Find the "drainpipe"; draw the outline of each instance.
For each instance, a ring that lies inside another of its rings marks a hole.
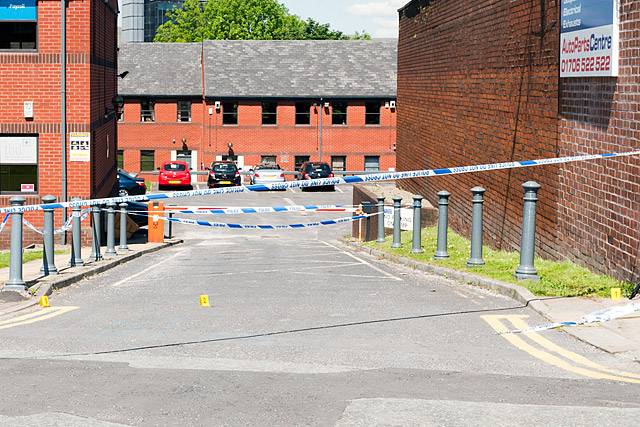
[[[323,98],[320,98],[319,112],[320,116],[319,123],[319,159],[320,163],[322,161],[323,151],[323,112],[324,114]]]
[[[66,90],[67,59],[66,56],[66,0],[62,0],[61,3],[61,131],[62,153],[62,183],[61,202],[67,202],[67,147],[66,143],[67,139],[67,131]],[[61,233],[61,244],[66,245],[66,232]],[[63,220],[67,219],[67,209],[63,207],[62,212]]]

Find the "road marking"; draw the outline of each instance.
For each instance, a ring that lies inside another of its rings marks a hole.
[[[157,269],[158,265],[157,264],[153,264],[147,268],[126,278],[121,280],[117,282],[112,285],[114,287],[118,287],[135,278],[152,270],[153,269]],[[169,257],[165,259],[164,259],[162,263],[165,263],[171,259],[172,259],[183,253],[185,251],[181,251],[175,253]]]
[[[484,315],[480,317],[487,322],[496,332],[500,333],[502,337],[515,347],[548,364],[573,373],[590,378],[640,384],[640,379],[625,377],[623,373],[606,368],[609,373],[605,373],[589,369],[579,366],[575,366],[563,359],[551,353],[539,349],[526,342],[521,336],[533,339],[534,333],[526,333],[519,335],[504,333],[510,330],[501,320],[506,320],[512,323],[516,327],[517,323],[526,329],[527,325],[523,320],[529,317],[525,315]],[[561,353],[571,354],[579,357],[578,359],[583,362],[587,361],[589,365],[595,365],[594,363],[583,357],[563,349]],[[560,349],[557,345],[549,342],[555,350]],[[569,359],[575,363],[577,360]],[[610,374],[613,372],[617,374]]]
[[[52,318],[69,312],[77,309],[80,307],[71,306],[66,307],[50,307],[10,319],[1,321],[0,324],[0,330],[34,323]]]
[[[395,276],[383,270],[356,256],[333,245],[327,242],[322,241],[322,243],[337,250],[346,255],[356,260],[362,264],[367,266],[391,279],[398,281],[402,281],[403,279]]]
[[[287,197],[283,198],[283,200],[291,206],[295,206],[295,203],[289,198],[285,198]]]
[[[335,188],[338,192],[343,193],[345,192],[339,187],[341,186],[335,186]]]

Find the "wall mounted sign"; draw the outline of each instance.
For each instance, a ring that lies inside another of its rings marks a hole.
[[[34,192],[35,190],[35,184],[21,184],[21,192]]]
[[[12,136],[8,137],[0,137],[0,164],[15,164],[13,165],[37,164],[37,137],[33,136]]]
[[[70,161],[83,162],[90,162],[91,158],[91,132],[71,132],[70,135]]]
[[[595,77],[600,76],[609,77],[618,75],[619,61],[619,0],[562,0],[561,9],[560,69],[560,77]]]
[[[0,0],[0,21],[37,21],[37,4],[36,0]]]

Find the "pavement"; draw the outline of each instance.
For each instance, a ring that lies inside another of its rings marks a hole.
[[[185,242],[85,279],[51,295],[52,307],[0,317],[0,425],[111,426],[314,425],[325,426],[440,425],[581,426],[602,425],[635,426],[640,415],[640,370],[636,362],[595,348],[560,330],[516,336],[498,334],[501,330],[546,322],[537,311],[501,294],[342,247],[338,239],[349,232],[349,225],[281,231],[227,230],[178,225],[174,234]],[[343,187],[340,192],[285,192],[240,194],[183,200],[192,205],[271,206],[285,204],[350,203],[350,191]],[[341,214],[266,214],[220,217],[215,220],[254,224],[300,222],[339,217]],[[200,295],[209,295],[210,307],[199,306]]]

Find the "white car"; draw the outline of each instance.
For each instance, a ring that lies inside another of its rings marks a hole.
[[[263,164],[254,166],[254,168],[250,170],[250,178],[251,184],[264,184],[281,183],[285,182],[285,176],[284,172],[279,165],[275,164]]]

